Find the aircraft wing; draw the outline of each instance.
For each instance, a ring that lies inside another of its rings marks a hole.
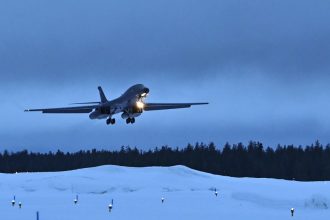
[[[144,108],[142,108],[146,111],[159,110],[173,109],[184,108],[188,108],[192,106],[193,105],[201,105],[210,104],[208,103],[145,103]]]
[[[24,111],[26,112],[40,111],[43,113],[89,113],[99,106],[100,105],[90,105],[88,106],[82,106],[72,107],[54,108],[36,109],[28,109]]]

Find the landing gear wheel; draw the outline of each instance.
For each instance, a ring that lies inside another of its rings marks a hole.
[[[131,124],[134,124],[135,122],[135,118],[132,118],[131,120]]]
[[[127,118],[126,121],[127,124],[131,123],[131,118]]]
[[[115,124],[115,119],[113,118],[107,118],[106,123],[107,125],[111,124]]]

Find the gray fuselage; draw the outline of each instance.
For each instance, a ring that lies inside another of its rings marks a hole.
[[[118,113],[122,113],[122,119],[129,118],[139,117],[144,109],[137,106],[137,102],[141,102],[144,103],[144,99],[149,92],[149,89],[142,84],[136,84],[128,89],[126,92],[119,97],[110,101],[105,102],[100,104],[89,116],[90,119],[103,119]]]

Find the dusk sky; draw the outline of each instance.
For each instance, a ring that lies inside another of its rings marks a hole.
[[[6,149],[14,151],[24,149],[35,151],[61,150],[70,151],[93,148],[104,149],[115,149],[128,145],[145,149],[168,145],[175,147],[197,142],[215,142],[220,148],[225,142],[236,143],[254,140],[263,142],[265,146],[275,146],[279,144],[311,144],[316,140],[330,144],[330,2],[322,0],[285,0],[216,0],[200,1],[178,0],[127,0],[115,1],[109,0],[89,1],[85,0],[29,1],[0,1],[0,151]],[[99,101],[97,86],[102,86],[109,100],[122,94],[127,88],[136,83],[142,83],[151,90],[147,102],[211,102],[206,106],[195,106],[189,109],[147,112],[138,117],[134,125],[127,125],[119,114],[114,117],[118,120],[114,126],[107,126],[104,120],[90,120],[87,114],[66,115],[23,112],[26,108],[64,107],[73,102]]]

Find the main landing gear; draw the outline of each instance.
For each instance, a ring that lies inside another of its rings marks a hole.
[[[126,122],[128,125],[129,123],[134,124],[135,122],[135,118],[128,118],[127,117]]]
[[[115,124],[115,119],[113,118],[108,118],[106,121],[107,126],[108,125],[111,124]]]

